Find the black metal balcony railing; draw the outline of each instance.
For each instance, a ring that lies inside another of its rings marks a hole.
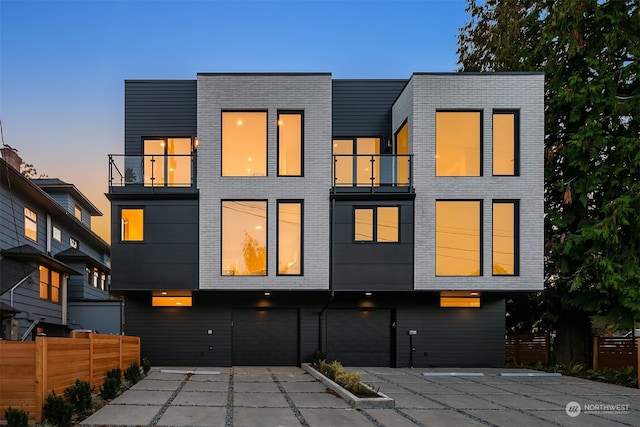
[[[332,185],[334,191],[341,191],[396,192],[413,192],[413,186],[413,155],[376,154],[372,155],[334,154],[333,158]]]
[[[109,154],[109,187],[141,186],[154,188],[161,187],[193,187],[195,183],[196,172],[196,162],[195,154],[175,155],[140,155],[134,156]]]

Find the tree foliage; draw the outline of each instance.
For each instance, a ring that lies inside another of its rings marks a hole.
[[[460,71],[541,71],[545,73],[545,260],[545,308],[556,322],[569,312],[605,316],[610,324],[626,329],[634,319],[640,319],[640,88],[638,59],[640,48],[640,9],[638,0],[488,0],[481,2],[468,0],[469,22],[459,30],[458,47]]]

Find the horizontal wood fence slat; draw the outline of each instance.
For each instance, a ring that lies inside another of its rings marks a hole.
[[[5,412],[9,406],[28,412],[30,422],[43,422],[43,404],[53,389],[57,395],[64,395],[64,391],[75,384],[76,379],[87,381],[98,390],[103,384],[108,370],[119,368],[124,372],[133,362],[140,363],[140,337],[83,333],[74,333],[71,338],[37,337],[35,342],[10,341],[0,341],[0,420],[4,420]]]
[[[534,364],[538,362],[545,364],[549,362],[550,344],[550,338],[548,333],[528,333],[526,334],[508,334],[505,343],[505,358],[507,363],[526,364]]]
[[[638,370],[638,339],[622,337],[594,337],[593,360],[593,365],[595,370],[603,370],[608,368],[620,371],[624,370],[626,367],[631,366]]]

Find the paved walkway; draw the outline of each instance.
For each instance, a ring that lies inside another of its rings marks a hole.
[[[83,426],[211,426],[237,427],[284,426],[336,427],[471,426],[640,426],[640,390],[569,377],[500,376],[504,372],[535,372],[526,370],[464,369],[455,370],[460,375],[449,375],[450,369],[348,368],[361,373],[363,380],[396,400],[395,409],[377,409],[355,410],[334,394],[328,393],[323,385],[297,367],[235,367],[231,368],[182,368],[202,374],[165,373],[155,369],[142,381],[83,422]],[[207,374],[203,371],[220,371],[219,375]],[[480,371],[484,376],[469,376]]]

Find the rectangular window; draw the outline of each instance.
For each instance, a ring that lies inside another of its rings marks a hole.
[[[481,201],[436,201],[436,276],[481,276]]]
[[[405,186],[409,184],[409,177],[410,157],[408,156],[409,152],[408,131],[408,123],[406,120],[395,135],[396,172],[396,184],[399,186]]]
[[[359,137],[350,139],[336,139],[333,141],[334,169],[334,186],[363,186],[368,187],[380,185],[380,165],[381,161],[380,150],[380,138]]]
[[[51,301],[54,302],[59,302],[60,300],[60,275],[59,273],[55,271],[51,271]]]
[[[37,242],[37,214],[29,208],[24,207],[24,219],[25,223],[24,228],[24,233],[25,237]]]
[[[39,295],[41,299],[49,299],[49,269],[43,266],[39,266]]]
[[[193,299],[191,291],[152,291],[152,306],[169,307],[192,307],[192,299]]]
[[[192,138],[187,137],[185,138],[167,138],[145,139],[143,143],[144,147],[144,180],[145,186],[191,186],[191,168]]]
[[[519,119],[517,111],[494,111],[493,116],[493,175],[502,175],[511,176],[519,174],[518,143],[518,126]]]
[[[43,299],[58,303],[60,302],[60,297],[61,277],[60,273],[51,270],[43,266],[39,266],[39,295],[41,299]]]
[[[75,205],[74,206],[74,215],[77,219],[81,221],[82,219],[82,209],[77,204]]]
[[[144,241],[144,210],[141,208],[123,208],[121,211],[121,241]]]
[[[436,111],[436,176],[481,176],[481,155],[482,115],[480,111]]]
[[[278,126],[278,176],[303,176],[303,112],[278,112],[278,118],[277,122]]]
[[[267,112],[228,112],[222,112],[222,176],[267,176]]]
[[[481,305],[480,294],[479,292],[459,291],[440,291],[440,307],[464,307],[479,308]]]
[[[493,201],[493,233],[492,244],[493,262],[492,267],[493,275],[518,275],[518,244],[519,214],[519,206],[517,201]]]
[[[61,230],[55,226],[53,226],[52,229],[52,235],[53,239],[59,242],[61,242],[62,235],[61,234]]]
[[[302,229],[303,205],[301,201],[278,201],[278,231],[277,250],[278,258],[277,262],[279,275],[302,275]]]
[[[78,249],[79,244],[77,239],[73,238],[75,237],[70,237],[69,240],[69,245],[73,248]]]
[[[384,207],[381,206],[373,208],[354,208],[354,240],[357,242],[374,242],[383,243],[387,242],[397,243],[399,240],[399,207],[395,206]]]
[[[266,228],[267,222],[267,201],[222,201],[222,258],[221,275],[236,275],[267,276],[267,232]]]

